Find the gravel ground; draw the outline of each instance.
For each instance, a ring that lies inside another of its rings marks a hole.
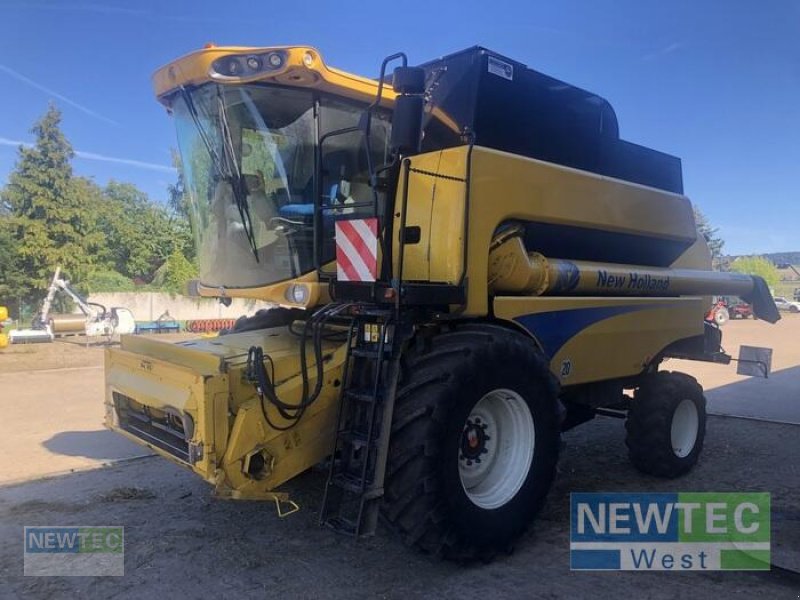
[[[10,347],[0,353],[0,449],[6,464],[0,464],[0,569],[0,598],[47,598],[67,596],[138,598],[281,595],[288,598],[419,597],[518,597],[573,598],[625,596],[643,598],[800,598],[800,577],[776,568],[770,573],[573,573],[569,571],[569,493],[581,491],[767,491],[772,493],[772,560],[778,566],[800,572],[800,427],[711,415],[704,453],[695,471],[676,481],[666,481],[640,475],[627,462],[622,421],[602,417],[564,435],[565,447],[559,466],[560,474],[542,513],[512,554],[485,565],[459,566],[438,561],[409,550],[384,529],[374,538],[355,542],[318,527],[317,516],[325,476],[312,470],[286,486],[303,510],[282,520],[268,504],[214,500],[209,487],[188,471],[157,457],[129,460],[143,450],[102,429],[102,347],[85,347],[76,340],[46,345]],[[666,368],[690,371],[707,387],[711,410],[740,414],[787,414],[798,421],[800,393],[800,318],[788,317],[773,328],[762,322],[731,322],[725,329],[726,347],[733,353],[742,342],[774,346],[774,376],[766,381],[737,377],[732,367],[670,361]],[[26,525],[123,525],[126,537],[124,578],[22,577],[22,528]]]
[[[800,578],[776,569],[768,573],[570,573],[569,568],[569,491],[767,491],[772,492],[774,564],[800,570],[800,427],[711,416],[704,455],[695,471],[675,482],[638,475],[626,460],[623,421],[602,418],[566,434],[559,477],[542,514],[512,554],[485,565],[459,566],[435,560],[407,549],[387,531],[359,543],[317,526],[317,514],[324,480],[323,473],[311,471],[295,479],[288,488],[303,510],[281,520],[267,504],[213,500],[209,488],[190,473],[160,458],[146,458],[81,473],[0,488],[0,562],[0,598],[50,598],[55,596],[141,598],[225,596],[263,597],[267,594],[293,598],[539,597],[544,598],[618,597],[623,589],[626,596],[641,598],[798,598]],[[23,525],[124,525],[126,541],[124,578],[22,577],[22,526]]]

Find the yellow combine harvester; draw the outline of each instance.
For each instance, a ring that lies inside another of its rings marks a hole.
[[[689,376],[658,370],[664,358],[674,357],[728,363],[717,326],[703,321],[711,294],[742,295],[766,321],[779,318],[762,279],[711,271],[710,255],[683,190],[679,159],[620,140],[615,112],[606,100],[479,47],[412,68],[401,53],[384,60],[378,81],[355,76],[327,66],[311,47],[246,48],[209,46],[167,65],[154,75],[156,94],[175,119],[201,272],[192,292],[228,303],[231,297],[258,298],[281,306],[240,320],[228,335],[173,344],[130,336],[106,355],[106,420],[111,428],[199,474],[223,497],[291,502],[278,486],[327,458],[330,472],[323,495],[321,522],[356,536],[374,532],[379,514],[412,545],[450,558],[484,557],[509,546],[541,507],[555,474],[561,432],[600,414],[627,417],[627,442],[633,464],[643,471],[668,478],[684,474],[697,462],[706,430],[703,389]],[[387,78],[387,64],[401,63]]]

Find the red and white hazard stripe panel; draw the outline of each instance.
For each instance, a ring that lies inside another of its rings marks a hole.
[[[337,280],[342,281],[365,282],[374,282],[377,278],[378,218],[337,220],[335,224],[336,255],[337,263]]]

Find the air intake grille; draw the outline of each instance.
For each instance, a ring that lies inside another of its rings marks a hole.
[[[179,413],[159,410],[148,407],[137,402],[131,398],[114,391],[112,395],[119,419],[120,428],[128,432],[149,444],[160,449],[185,462],[189,463],[189,456],[188,443],[185,436],[184,423]]]

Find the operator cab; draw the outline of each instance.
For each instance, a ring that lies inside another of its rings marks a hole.
[[[173,105],[186,187],[190,201],[192,224],[198,250],[201,282],[208,287],[255,288],[298,277],[315,269],[314,199],[319,196],[322,208],[321,263],[334,260],[333,217],[358,210],[347,205],[370,202],[373,197],[369,182],[370,165],[383,165],[387,159],[390,122],[388,111],[375,111],[372,118],[369,156],[360,131],[328,137],[321,151],[319,142],[328,132],[357,127],[366,105],[325,94],[262,83],[238,86],[209,83],[177,93]],[[320,181],[314,181],[316,172],[321,173]],[[321,170],[315,169],[319,159]]]

